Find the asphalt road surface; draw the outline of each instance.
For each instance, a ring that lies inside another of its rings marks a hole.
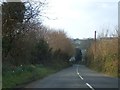
[[[92,70],[91,70],[83,65],[73,65],[73,66],[66,69],[62,70],[61,71],[49,76],[44,78],[45,79],[39,80],[38,80],[26,86],[25,88],[85,88],[89,90],[96,90],[98,88],[118,88],[118,79],[116,78],[111,77],[103,74],[101,74]]]

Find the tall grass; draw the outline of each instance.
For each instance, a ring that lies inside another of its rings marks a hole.
[[[103,37],[97,39],[96,42],[93,43],[89,49],[87,54],[88,54],[89,59],[87,61],[87,65],[92,68],[100,72],[102,72],[109,75],[117,77],[118,75],[118,37],[105,37],[101,36]],[[96,45],[96,50],[95,47],[95,43]]]

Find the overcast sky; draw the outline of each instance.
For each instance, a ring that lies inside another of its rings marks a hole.
[[[120,0],[49,0],[47,9],[46,10],[46,15],[52,20],[46,19],[45,18],[43,24],[51,28],[62,29],[66,32],[69,37],[74,38],[81,38],[79,39],[86,38],[93,38],[94,36],[94,32],[96,29],[97,33],[97,34],[101,32],[103,28],[107,29],[108,28],[110,29],[110,33],[117,24],[118,26],[118,1]],[[56,20],[53,20],[54,19]]]

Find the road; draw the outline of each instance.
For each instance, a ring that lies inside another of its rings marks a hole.
[[[26,86],[25,88],[85,88],[89,90],[96,90],[98,88],[118,88],[118,79],[116,78],[111,77],[103,74],[101,74],[92,70],[91,70],[83,65],[73,65],[73,66],[66,69],[62,70],[61,71],[49,76],[44,78],[45,79],[39,80],[38,80]]]

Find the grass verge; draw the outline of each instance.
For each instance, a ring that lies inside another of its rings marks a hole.
[[[31,82],[38,79],[42,79],[42,78],[47,76],[58,71],[62,69],[62,67],[55,67],[57,68],[51,67],[47,67],[40,65],[29,65],[27,66],[21,66],[17,67],[13,70],[3,71],[2,82],[2,88],[13,88],[22,84],[26,83]]]

